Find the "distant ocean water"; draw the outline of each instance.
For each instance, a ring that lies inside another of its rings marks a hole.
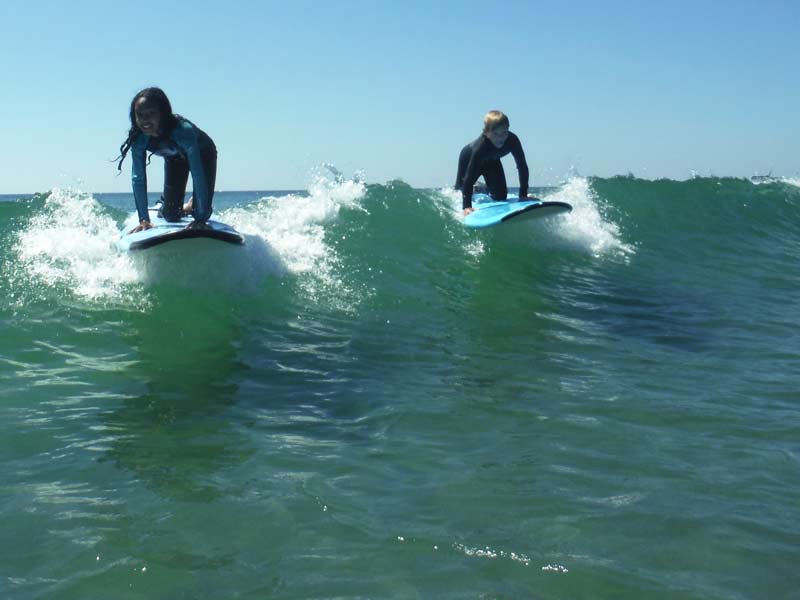
[[[800,184],[797,180],[577,178],[537,193],[573,204],[570,215],[482,231],[466,230],[459,222],[460,199],[450,190],[415,190],[399,180],[376,186],[331,175],[301,192],[218,192],[214,215],[247,235],[244,248],[199,243],[126,256],[114,244],[133,207],[132,196],[62,189],[0,201],[0,598],[7,600],[291,598],[796,599],[800,585]]]

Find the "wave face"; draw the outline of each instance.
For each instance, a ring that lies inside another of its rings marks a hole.
[[[794,180],[575,178],[535,194],[574,205],[571,214],[477,231],[462,227],[455,191],[414,189],[400,181],[369,185],[322,171],[304,192],[218,192],[213,215],[246,235],[243,248],[196,240],[126,255],[115,247],[120,230],[131,225],[132,196],[65,189],[0,201],[0,465],[4,489],[0,512],[0,591],[4,597],[29,598],[144,597],[532,597],[699,598],[790,597],[798,587],[797,521],[800,353],[800,188]]]

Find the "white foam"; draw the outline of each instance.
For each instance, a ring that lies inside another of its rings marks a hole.
[[[247,207],[234,208],[223,212],[219,217],[248,237],[248,243],[253,239],[261,240],[279,261],[281,268],[293,274],[301,276],[305,290],[315,297],[326,291],[336,295],[344,294],[349,296],[351,291],[341,274],[340,263],[335,246],[326,234],[326,228],[337,219],[342,210],[364,210],[360,203],[366,192],[366,185],[358,178],[346,179],[331,166],[326,165],[312,176],[307,195],[297,194],[265,197],[255,204]]]
[[[219,249],[218,245],[193,244],[191,250],[168,244],[143,252],[125,253],[118,248],[119,227],[106,208],[89,194],[73,189],[52,189],[42,213],[33,217],[25,229],[18,234],[17,252],[23,271],[20,275],[52,287],[63,286],[79,297],[117,301],[143,297],[141,284],[166,283],[197,288],[212,286],[237,289],[256,289],[267,276],[300,275],[305,290],[314,295],[341,298],[346,306],[354,300],[341,274],[335,246],[326,237],[326,226],[335,221],[343,209],[363,210],[359,204],[367,189],[359,176],[347,180],[329,164],[312,173],[307,194],[263,198],[254,205],[229,209],[215,214],[215,218],[230,224],[246,236],[245,246]],[[136,216],[128,216],[124,227],[133,227]],[[209,278],[209,264],[213,264],[214,278]]]
[[[251,239],[246,237],[245,245],[222,244],[213,240],[195,240],[190,244],[163,244],[144,251],[130,253],[130,259],[135,268],[138,281],[146,286],[161,284],[198,291],[206,291],[253,294],[258,292],[259,286],[270,275],[282,275],[281,262],[276,259],[267,245],[257,238]]]
[[[578,176],[572,177],[558,189],[543,196],[542,200],[563,201],[569,203],[573,208],[572,212],[560,216],[552,221],[554,230],[562,240],[595,256],[616,255],[626,256],[635,253],[634,247],[623,242],[618,225],[605,215],[605,208],[591,188],[588,179]]]
[[[445,211],[447,215],[455,219],[461,219],[462,215],[462,192],[451,187],[439,189],[439,193],[445,200],[444,204],[437,203],[438,208]]]
[[[116,244],[119,235],[118,226],[112,218],[104,213],[102,206],[90,195],[78,190],[55,188],[49,194],[42,213],[33,217],[27,227],[18,234],[17,253],[27,276],[50,286],[65,286],[78,296],[90,299],[104,298],[109,299],[118,298],[128,284],[137,280],[137,273],[127,256],[119,253]]]
[[[800,187],[800,177],[786,177],[781,179],[783,182],[794,186]]]

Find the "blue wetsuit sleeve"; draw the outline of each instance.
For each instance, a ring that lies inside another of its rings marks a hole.
[[[198,137],[193,124],[182,120],[173,132],[173,138],[185,153],[188,161],[193,183],[194,209],[193,209],[195,220],[203,222],[209,220],[211,209],[209,199],[207,179],[204,169]]]
[[[511,146],[511,152],[517,167],[519,178],[519,197],[526,197],[528,192],[529,171],[525,155],[519,138],[513,134],[509,134],[515,136]]]
[[[131,147],[132,165],[132,188],[139,220],[149,220],[148,207],[146,167],[146,157],[147,139],[144,134],[140,134],[134,141]]]

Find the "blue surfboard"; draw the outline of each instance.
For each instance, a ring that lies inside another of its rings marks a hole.
[[[149,215],[153,228],[129,234],[131,228],[127,228],[121,232],[121,236],[118,242],[119,247],[126,251],[142,250],[169,242],[191,239],[210,239],[232,244],[244,244],[244,237],[231,226],[214,220],[208,220],[204,228],[186,228],[194,220],[189,217],[183,217],[179,222],[169,222],[158,216],[158,208],[149,208]]]
[[[525,200],[521,201],[515,196],[510,196],[504,201],[494,201],[488,194],[473,194],[473,206],[476,210],[464,217],[464,225],[471,228],[482,228],[494,226],[511,220],[518,221],[566,213],[572,211],[572,206],[565,202],[557,201]]]

